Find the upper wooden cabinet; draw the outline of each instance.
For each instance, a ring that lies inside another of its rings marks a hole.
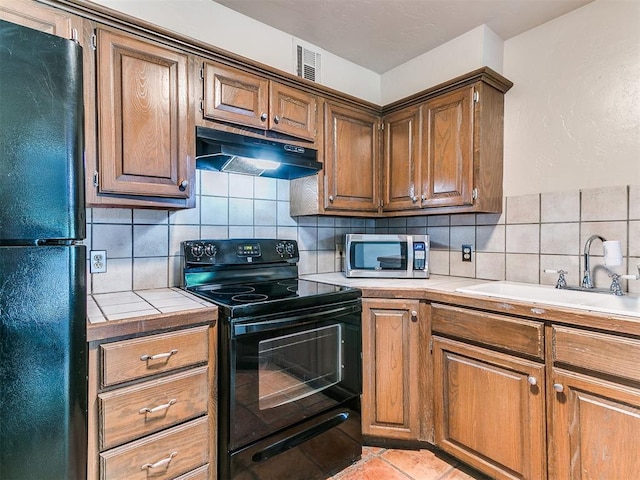
[[[379,137],[378,133],[379,117],[368,113],[326,101],[325,105],[324,168],[324,209],[328,212],[343,210],[349,212],[377,212],[379,201]]]
[[[77,38],[79,26],[82,23],[80,19],[68,13],[28,0],[2,0],[0,7],[0,19],[68,39]]]
[[[97,166],[87,162],[89,186],[86,199],[90,205],[129,205],[175,207],[194,207],[195,153],[195,127],[189,82],[190,57],[183,52],[160,43],[131,34],[106,28],[98,27],[97,32],[96,72],[97,92]]]
[[[421,191],[421,164],[420,159],[422,148],[421,133],[421,118],[419,106],[413,106],[389,115],[384,118],[384,154],[383,158],[384,166],[384,177],[382,210],[385,211],[419,209],[421,205],[420,197]]]
[[[385,195],[382,211],[408,215],[438,213],[466,213],[470,212],[499,213],[502,207],[503,151],[503,124],[504,94],[511,84],[501,77],[493,82],[494,72],[477,71],[470,82],[430,97],[421,103],[403,108],[384,116],[385,134],[385,174],[383,184]]]
[[[316,136],[317,99],[314,95],[238,69],[215,63],[204,62],[203,72],[204,88],[203,114],[206,119],[222,121],[274,132],[315,142]]]

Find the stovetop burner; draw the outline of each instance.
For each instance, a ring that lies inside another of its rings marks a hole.
[[[231,297],[232,301],[240,303],[250,303],[263,301],[268,299],[270,296],[263,294],[238,294],[240,295],[235,295]]]

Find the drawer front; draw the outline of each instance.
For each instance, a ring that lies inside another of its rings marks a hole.
[[[633,339],[595,332],[586,331],[568,327],[552,326],[552,343],[553,361],[557,362],[640,382],[640,339]]]
[[[124,443],[207,413],[208,388],[207,367],[203,366],[167,377],[104,393],[98,395],[101,451]]]
[[[194,328],[100,345],[102,365],[102,386],[104,387],[147,376],[201,363],[205,363],[208,359],[208,326]]]
[[[208,464],[196,469],[181,476],[176,478],[176,480],[210,480],[209,471],[209,464]]]
[[[544,325],[540,322],[516,318],[445,305],[437,304],[432,304],[432,328],[434,332],[446,335],[481,343],[490,346],[542,359],[544,358]]]
[[[175,478],[208,463],[209,453],[208,417],[203,417],[187,423],[150,436],[145,438],[107,451],[100,454],[100,471],[102,480],[147,480],[151,477],[155,480],[163,480]]]

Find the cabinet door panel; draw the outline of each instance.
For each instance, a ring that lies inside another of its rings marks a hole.
[[[229,67],[217,64],[204,63],[204,117],[209,119],[226,121],[261,129],[266,129],[268,125],[268,97],[269,81],[264,78]]]
[[[434,358],[434,371],[436,444],[444,450],[480,470],[500,479],[540,479],[546,477],[544,392],[544,365],[434,336],[433,346]],[[535,379],[536,385],[529,384],[529,378]]]
[[[420,154],[421,150],[420,129],[420,112],[419,107],[413,107],[388,116],[384,120],[384,186],[383,211],[421,208],[420,197],[421,193],[420,176]]]
[[[551,442],[549,446],[550,474],[552,478],[572,480],[599,478],[624,479],[637,478],[640,467],[640,458],[637,449],[640,444],[640,390],[599,380],[595,378],[557,369],[553,370],[553,383],[563,388],[562,393],[554,392],[551,399]]]
[[[66,13],[37,3],[29,0],[2,0],[0,7],[0,19],[68,39],[72,39],[73,17]]]
[[[317,101],[316,97],[300,90],[282,85],[275,82],[270,82],[270,118],[269,129],[285,134],[314,141],[316,136],[316,127]]]
[[[426,143],[426,174],[423,185],[424,200],[422,205],[431,207],[444,206],[471,205],[473,201],[472,195],[473,179],[473,86],[452,92],[429,101],[423,107],[423,139]]]
[[[377,212],[379,200],[379,156],[378,117],[360,111],[326,102],[325,107],[325,205],[325,210],[348,210]]]
[[[364,361],[362,414],[363,434],[380,437],[414,440],[420,438],[421,417],[419,411],[420,365],[419,360],[420,322],[416,316],[419,309],[419,302],[408,300],[368,300],[363,303],[363,357]]]
[[[107,193],[179,198],[189,198],[191,187],[180,184],[191,177],[189,173],[191,162],[188,128],[186,124],[188,101],[187,75],[188,59],[186,55],[157,44],[118,32],[98,29],[98,86],[99,150],[98,160],[100,176],[100,192]]]

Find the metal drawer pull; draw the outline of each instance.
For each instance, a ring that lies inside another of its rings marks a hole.
[[[179,452],[175,451],[174,450],[167,458],[160,460],[157,462],[152,464],[150,463],[145,464],[141,466],[141,470],[147,470],[157,468],[163,466],[168,465],[171,461],[177,454]]]
[[[148,355],[146,354],[141,356],[140,359],[141,361],[156,360],[160,359],[169,358],[174,355],[178,353],[178,349],[174,349],[168,352],[152,355]]]
[[[159,411],[165,410],[176,403],[178,401],[175,399],[171,399],[168,403],[156,406],[157,407],[151,408],[145,407],[139,410],[139,414],[155,413]]]

